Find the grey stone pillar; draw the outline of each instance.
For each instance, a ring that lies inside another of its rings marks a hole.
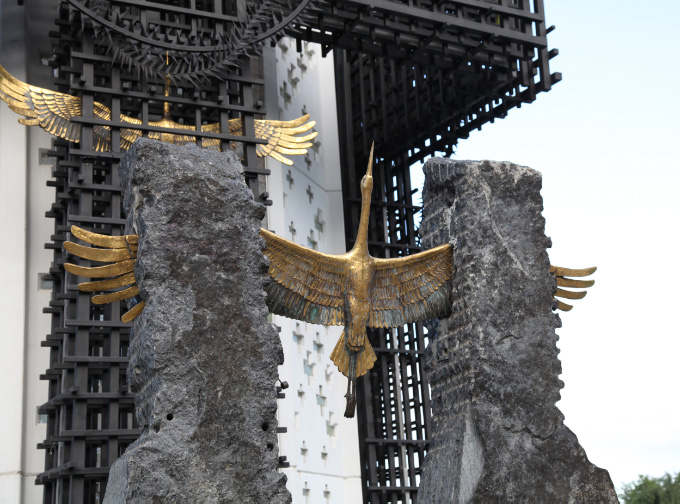
[[[423,244],[428,248],[450,241],[454,248],[453,314],[438,325],[436,337],[426,349],[426,367],[432,392],[433,442],[426,458],[419,493],[419,503],[602,503],[619,502],[608,472],[591,464],[574,434],[563,424],[563,416],[556,406],[563,384],[558,377],[561,371],[555,329],[562,324],[552,308],[555,281],[549,273],[549,260],[545,249],[552,244],[544,233],[540,174],[528,168],[506,163],[484,162],[461,162],[438,158],[425,164]]]
[[[136,394],[136,414],[144,433],[112,466],[105,498],[106,503],[188,502],[213,503],[290,503],[284,474],[277,472],[276,397],[277,366],[284,361],[277,330],[268,322],[262,281],[266,268],[258,232],[265,208],[253,202],[253,195],[244,183],[241,165],[235,154],[211,152],[194,147],[184,148],[148,140],[137,141],[119,165],[129,232],[139,234],[140,244],[135,275],[147,308],[134,322],[127,379]]]

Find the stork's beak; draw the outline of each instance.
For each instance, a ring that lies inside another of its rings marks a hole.
[[[370,153],[369,158],[367,171],[366,175],[370,177],[372,177],[372,170],[373,158],[374,146],[374,142],[372,142],[371,150]]]

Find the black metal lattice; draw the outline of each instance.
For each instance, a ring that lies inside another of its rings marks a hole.
[[[72,223],[105,234],[121,235],[125,226],[116,166],[121,156],[119,112],[142,119],[142,131],[167,131],[147,124],[160,117],[163,101],[171,102],[173,118],[193,124],[219,121],[224,132],[229,118],[241,117],[245,125],[245,137],[197,132],[195,136],[217,136],[224,144],[241,140],[248,183],[260,201],[268,200],[259,183],[268,172],[255,157],[254,115],[264,113],[257,57],[245,60],[241,67],[201,84],[201,89],[173,87],[170,98],[163,98],[163,83],[129,66],[117,65],[116,54],[96,26],[84,19],[76,4],[117,9],[125,29],[146,31],[154,20],[152,39],[174,43],[180,39],[199,43],[205,27],[225,26],[243,13],[244,1],[61,0],[53,38],[58,90],[83,97],[82,142],[74,144],[59,140],[53,144],[55,201],[47,215],[55,220],[55,233],[47,247],[54,249],[52,301],[45,311],[52,316],[52,330],[42,344],[50,348],[50,368],[40,377],[49,381],[49,399],[39,410],[48,416],[44,471],[36,480],[45,486],[45,502],[97,502],[103,498],[109,466],[140,433],[133,414],[134,396],[128,391],[125,377],[130,326],[119,322],[121,306],[91,306],[89,295],[76,290],[77,279],[64,272],[63,263],[75,261],[61,249]],[[378,144],[369,241],[370,252],[377,257],[405,255],[420,250],[415,218],[420,208],[413,204],[409,168],[414,163],[436,153],[451,154],[456,142],[487,122],[504,117],[510,109],[532,101],[561,78],[549,71],[549,61],[557,52],[548,50],[542,0],[312,0],[297,20],[284,31],[299,40],[320,43],[324,54],[334,49],[340,129],[347,245],[351,247],[359,220],[359,180],[364,173],[371,140]],[[393,330],[372,332],[369,336],[380,360],[359,387],[360,452],[365,503],[414,502],[430,431],[429,392],[420,357],[427,341],[421,323]],[[112,152],[95,152],[92,129],[103,123],[93,115],[93,101],[101,102],[112,109]],[[143,16],[146,7],[154,11],[150,18]]]
[[[219,138],[225,148],[234,140],[242,144],[247,181],[260,201],[266,202],[267,195],[260,190],[260,178],[269,173],[255,156],[254,115],[264,113],[261,102],[263,79],[255,74],[260,70],[257,58],[245,59],[241,69],[220,80],[216,79],[197,90],[172,86],[170,97],[163,97],[163,84],[138,73],[136,69],[118,66],[107,45],[96,38],[79,11],[63,0],[59,5],[55,31],[50,33],[54,47],[53,65],[57,76],[55,83],[59,91],[80,96],[83,104],[82,117],[73,120],[82,125],[81,142],[76,144],[56,139],[50,154],[55,160],[54,179],[47,184],[55,187],[55,202],[47,215],[55,220],[55,233],[47,247],[55,250],[51,269],[54,285],[50,306],[44,310],[52,316],[52,329],[42,344],[50,349],[50,368],[40,377],[49,381],[49,397],[38,410],[47,416],[47,437],[39,447],[45,449],[45,471],[37,476],[36,483],[44,485],[44,502],[94,503],[102,501],[110,466],[139,435],[142,426],[137,426],[134,411],[134,395],[128,391],[126,378],[130,325],[120,322],[121,304],[92,306],[89,294],[77,291],[79,279],[63,271],[64,262],[79,262],[61,249],[72,224],[104,234],[119,235],[124,232],[125,218],[121,209],[121,191],[118,178],[118,163],[122,155],[120,148],[120,129],[130,126],[115,119],[121,113],[143,120],[135,129],[169,133],[173,131],[147,125],[150,121],[159,120],[164,102],[170,102],[174,120],[191,124],[220,121],[222,131],[228,132],[227,120],[238,117],[245,123],[245,136],[195,133],[196,137]],[[113,120],[105,124],[111,128],[111,152],[96,152],[92,129],[106,122],[92,114],[95,100],[111,108]],[[184,12],[180,16],[170,8],[165,17],[168,25],[180,25],[190,32],[192,19]],[[189,8],[193,2],[186,0],[184,7]],[[80,265],[89,265],[88,261],[80,260]],[[182,6],[177,1],[171,7]]]
[[[371,253],[377,257],[395,257],[420,251],[416,227],[417,206],[413,204],[409,167],[432,155],[451,155],[458,140],[487,123],[506,116],[509,109],[534,101],[539,92],[547,91],[562,78],[560,74],[550,74],[549,61],[558,51],[548,49],[542,0],[473,0],[447,1],[341,0],[317,3],[317,31],[298,25],[289,32],[298,37],[319,42],[334,51],[345,201],[345,227],[347,246],[351,246],[358,227],[361,199],[357,193],[358,181],[365,172],[371,141],[376,141],[375,171],[369,242]],[[390,331],[372,331],[369,335],[379,360],[360,386],[358,411],[364,503],[416,503],[421,466],[430,440],[430,395],[421,359],[427,340],[422,324],[412,324]]]

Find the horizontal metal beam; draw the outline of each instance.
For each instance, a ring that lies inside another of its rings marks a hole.
[[[451,27],[470,33],[474,33],[528,45],[534,47],[547,48],[547,38],[531,35],[497,26],[463,19],[443,13],[440,13],[387,0],[336,0],[335,5],[344,4],[364,8],[378,10],[387,14],[396,14],[404,16],[410,19],[428,22],[438,26]]]
[[[195,9],[186,8],[173,6],[168,3],[149,2],[145,0],[110,0],[112,5],[120,4],[133,6],[142,9],[147,9],[151,11],[162,11],[188,15],[194,18],[203,16],[214,20],[232,22],[239,22],[239,17],[225,14],[219,14],[214,12],[202,11]]]
[[[136,124],[118,121],[109,121],[97,118],[75,117],[70,119],[71,122],[89,125],[99,125],[113,128],[149,131],[202,138],[208,138],[219,139],[224,141],[247,142],[257,144],[267,144],[268,140],[256,137],[206,132],[200,131],[175,129],[141,124]]]

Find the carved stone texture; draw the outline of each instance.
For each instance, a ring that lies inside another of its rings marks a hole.
[[[441,322],[426,351],[425,363],[432,392],[433,426],[432,446],[426,457],[418,498],[419,503],[463,503],[528,502],[537,503],[618,503],[608,472],[591,464],[576,437],[563,423],[563,415],[556,406],[562,386],[555,328],[562,326],[558,315],[551,310],[555,280],[549,273],[549,260],[545,249],[552,244],[544,233],[540,174],[532,169],[507,163],[457,161],[437,158],[425,164],[424,214],[422,227],[424,247],[430,248],[450,241],[454,248],[452,316]]]
[[[276,397],[277,366],[283,363],[283,352],[275,326],[268,322],[262,280],[267,269],[258,232],[265,209],[253,201],[253,195],[243,181],[242,166],[235,154],[206,151],[194,146],[180,147],[143,139],[137,141],[119,164],[128,223],[127,233],[139,233],[139,251],[135,274],[146,308],[134,322],[127,379],[136,394],[136,414],[144,433],[112,466],[104,502],[191,502],[286,503],[292,501],[282,473],[277,472]]]

